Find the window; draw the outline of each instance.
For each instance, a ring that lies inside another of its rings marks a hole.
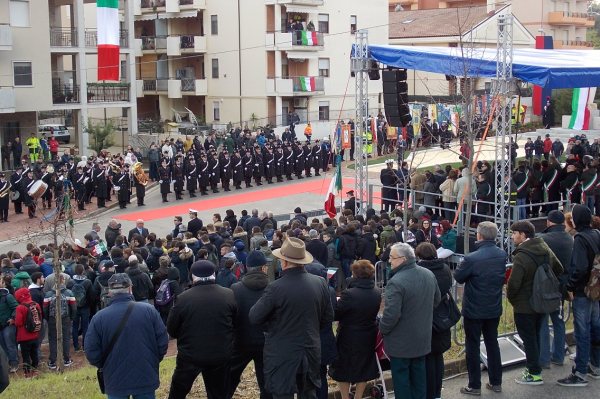
[[[220,119],[220,102],[218,101],[214,101],[213,104],[213,120],[215,121],[219,121]]]
[[[329,33],[329,15],[327,14],[318,14],[318,31],[324,33]]]
[[[319,120],[322,121],[328,121],[329,119],[329,110],[330,110],[328,101],[319,101]]]
[[[29,0],[10,0],[9,7],[10,5],[10,25],[14,27],[30,27],[30,13]]]
[[[14,86],[33,86],[32,71],[32,62],[13,62]]]
[[[128,70],[127,71],[128,67],[127,61],[123,60],[120,63],[121,77],[121,81],[123,82],[127,82]]]
[[[318,61],[319,72],[319,76],[324,77],[329,77],[330,71],[329,73],[330,65],[330,60],[327,58],[319,58]]]
[[[350,18],[350,32],[351,34],[355,34],[357,29],[357,16],[355,15],[351,15]]]
[[[214,35],[218,35],[218,16],[216,15],[211,15],[211,34]]]
[[[219,64],[218,59],[214,58],[213,60],[212,58],[212,78],[219,78]]]

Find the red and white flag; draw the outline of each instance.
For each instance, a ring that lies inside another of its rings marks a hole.
[[[98,80],[108,80],[119,81],[119,76],[120,59],[119,50],[120,41],[119,16],[119,0],[97,0],[97,35],[98,57]]]
[[[336,172],[332,178],[331,182],[329,186],[324,205],[324,209],[330,218],[334,218],[337,213],[335,202],[335,194],[336,190],[338,193],[342,190],[341,167],[341,162],[338,161]]]

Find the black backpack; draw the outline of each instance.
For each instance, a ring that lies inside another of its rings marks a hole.
[[[537,262],[533,254],[527,251],[522,251],[536,263],[537,267],[533,281],[532,295],[530,299],[530,305],[536,313],[543,314],[552,313],[560,308],[562,301],[562,294],[560,288],[560,283],[549,264],[549,256],[546,254],[542,263]]]
[[[41,313],[38,309],[35,302],[33,302],[23,305],[27,308],[27,312],[24,326],[27,331],[31,333],[40,332],[42,327],[42,317]]]

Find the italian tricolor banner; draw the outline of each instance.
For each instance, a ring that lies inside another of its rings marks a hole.
[[[313,31],[301,31],[301,35],[302,45],[311,46],[317,46],[319,45],[318,41],[317,32]]]
[[[119,38],[120,34],[118,9],[119,5],[119,0],[97,0],[97,34],[98,56],[98,80],[108,80],[119,81],[119,75],[120,59],[119,52]]]
[[[587,106],[591,102],[593,102],[595,96],[596,88],[576,88],[573,90],[572,107],[572,112],[569,125],[569,129],[580,130],[590,130],[590,112]]]
[[[324,205],[324,209],[330,218],[334,218],[337,214],[335,202],[335,192],[341,192],[342,188],[341,162],[342,160],[338,159],[336,171],[330,183],[326,197]]]
[[[300,77],[300,85],[301,91],[308,92],[312,92],[316,90],[315,82],[315,78],[313,77]]]

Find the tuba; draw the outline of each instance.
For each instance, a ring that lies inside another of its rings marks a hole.
[[[146,186],[148,183],[149,179],[148,177],[144,171],[142,162],[136,162],[133,166],[131,170],[132,175],[136,176],[135,177],[141,185]]]
[[[9,194],[9,191],[11,187],[11,183],[7,184],[5,189],[1,191],[0,192],[0,198],[3,198]]]

